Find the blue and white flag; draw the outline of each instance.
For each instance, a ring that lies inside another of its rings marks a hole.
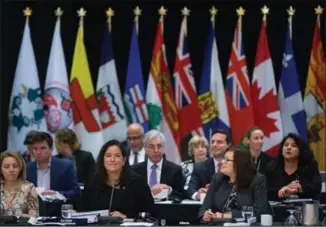
[[[127,123],[119,84],[117,76],[115,62],[113,54],[112,45],[112,41],[111,32],[107,29],[104,34],[104,37],[102,45],[102,54],[97,83],[97,98],[100,104],[99,106],[100,118],[102,126],[102,131],[104,142],[112,139],[116,139],[122,142],[126,140],[127,127]]]
[[[206,138],[209,139],[211,135],[211,132],[217,129],[222,129],[230,134],[230,128],[229,117],[227,109],[224,88],[220,66],[218,58],[218,52],[215,37],[215,31],[211,23],[206,49],[204,63],[199,93],[199,99],[201,111],[201,118],[203,122],[203,126]]]
[[[282,66],[283,65],[280,81],[278,96],[283,126],[283,131],[284,135],[293,132],[299,134],[305,138],[307,138],[307,134],[306,121],[302,98],[301,91],[298,79],[298,75],[296,69],[296,63],[294,58],[294,54],[290,34],[290,27],[288,24],[288,29],[286,38],[285,49],[283,56]]]
[[[127,72],[126,84],[124,96],[124,101],[129,123],[136,122],[142,125],[146,133],[149,130],[148,115],[145,98],[145,92],[143,76],[139,50],[138,39],[136,31],[136,22],[134,22],[132,32],[131,44],[130,48],[128,65]]]
[[[30,130],[46,131],[46,124],[44,116],[43,105],[39,80],[33,47],[32,44],[28,16],[26,19],[23,37],[20,50],[10,99],[9,110],[8,144],[8,149],[22,153],[27,150],[23,143],[27,134]]]

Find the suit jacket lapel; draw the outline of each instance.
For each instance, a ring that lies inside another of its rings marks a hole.
[[[166,164],[164,158],[163,160],[160,179],[160,184],[165,184],[167,182],[166,175],[167,175],[166,171],[167,167],[166,169],[165,166]]]
[[[207,177],[209,181],[208,183],[210,183],[210,181],[212,178],[212,177],[215,173],[215,167],[214,160],[213,158],[209,158],[208,161],[208,166],[207,164],[208,172],[207,170],[208,175]]]
[[[216,192],[216,196],[215,197],[221,202],[217,202],[217,204],[221,206],[217,208],[222,212],[224,211],[222,210],[228,198],[230,193],[231,193],[232,188],[224,179],[219,188],[218,192]]]
[[[57,170],[56,172],[54,164],[55,162],[55,158],[53,157],[51,158],[50,171],[50,189],[54,188],[54,187],[56,184],[56,180],[55,180],[57,177]]]
[[[31,174],[30,172],[31,179],[30,179],[35,186],[38,187],[37,182],[37,163],[36,161],[32,164],[31,169]]]

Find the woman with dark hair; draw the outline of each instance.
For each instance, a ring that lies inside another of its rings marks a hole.
[[[96,172],[93,180],[88,184],[86,184],[85,191],[83,194],[83,206],[84,210],[100,210],[111,209],[109,214],[112,216],[118,216],[122,218],[136,218],[140,212],[152,213],[154,209],[154,201],[149,187],[145,178],[135,173],[130,170],[126,153],[122,144],[116,140],[110,140],[103,145],[98,156],[96,167]],[[112,205],[110,205],[111,193],[115,193],[112,196]]]
[[[318,163],[314,158],[313,153],[310,149],[308,144],[303,137],[293,133],[289,133],[286,137],[284,137],[280,145],[278,157],[278,163],[276,169],[267,174],[268,186],[268,192],[269,200],[276,200],[293,195],[297,195],[301,198],[311,198],[316,199],[321,191],[321,177],[318,168]]]
[[[265,176],[257,173],[255,168],[252,164],[250,153],[240,146],[232,146],[227,149],[222,163],[221,172],[214,175],[211,182],[209,189],[202,206],[199,211],[199,216],[203,221],[208,222],[215,218],[237,218],[242,217],[241,206],[253,206],[255,216],[259,219],[261,214],[270,214],[271,210],[267,198]]]
[[[253,162],[256,168],[259,173],[265,174],[275,168],[275,159],[264,152],[262,151],[264,143],[264,133],[262,129],[256,126],[254,126],[249,129],[246,133],[245,137],[246,143],[252,157]]]

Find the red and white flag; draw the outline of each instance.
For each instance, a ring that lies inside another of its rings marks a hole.
[[[268,42],[266,32],[266,22],[264,19],[262,22],[259,40],[256,54],[255,65],[252,81],[251,92],[253,107],[254,118],[255,124],[259,127],[264,131],[265,137],[263,149],[264,152],[267,152],[272,155],[276,155],[278,147],[283,137],[281,119],[278,101],[273,67],[268,45]]]

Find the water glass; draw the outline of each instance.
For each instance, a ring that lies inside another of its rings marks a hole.
[[[245,220],[246,221],[251,218],[253,217],[254,213],[254,211],[253,206],[242,206],[242,216]]]
[[[19,222],[19,218],[20,218],[22,214],[22,210],[19,208],[18,208],[14,211],[14,215],[18,218],[17,219]]]
[[[67,219],[68,219],[72,218],[73,206],[70,204],[63,204],[61,208],[61,214],[62,218]]]
[[[287,210],[290,214],[286,219],[284,223],[285,226],[298,226],[299,224],[298,220],[297,219],[294,214],[296,210],[292,209],[288,210]]]
[[[326,226],[326,210],[324,210],[323,213],[325,214],[324,217],[324,218],[321,225],[324,226]]]

